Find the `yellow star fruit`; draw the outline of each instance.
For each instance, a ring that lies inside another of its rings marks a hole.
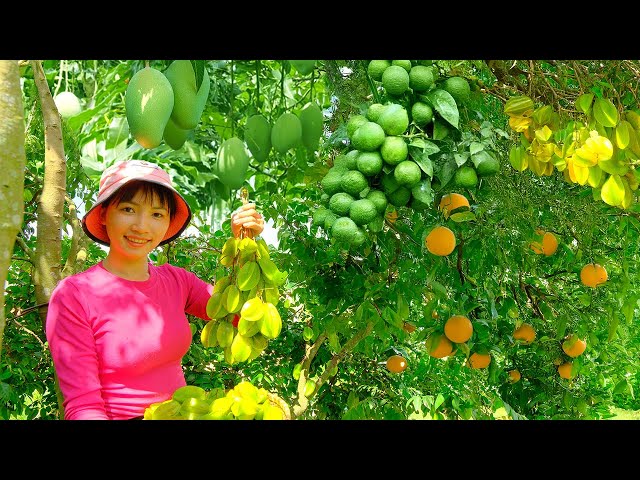
[[[574,156],[575,164],[582,167],[589,167],[595,165],[597,165],[600,160],[609,160],[613,154],[613,146],[610,140],[606,137],[600,136],[597,131],[593,130],[582,146],[577,149]]]

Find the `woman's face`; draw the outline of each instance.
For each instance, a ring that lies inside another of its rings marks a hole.
[[[164,237],[170,224],[170,216],[167,205],[163,205],[158,195],[150,195],[145,197],[139,189],[130,201],[111,202],[103,214],[102,221],[105,226],[110,242],[110,253],[133,260],[147,257],[150,252],[157,247]]]

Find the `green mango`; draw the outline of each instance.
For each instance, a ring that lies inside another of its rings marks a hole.
[[[271,130],[271,142],[273,147],[278,153],[283,154],[292,148],[296,147],[301,143],[302,137],[302,125],[298,116],[291,112],[284,112],[276,121]]]
[[[312,152],[317,151],[323,131],[323,122],[324,120],[321,108],[314,102],[309,102],[304,106],[299,115],[299,117],[302,129],[302,142],[306,149]]]
[[[187,130],[194,129],[198,124],[207,101],[210,88],[210,79],[206,68],[204,69],[203,80],[198,91],[196,91],[196,79],[194,70],[190,60],[174,60],[165,71],[164,74],[172,86],[174,94],[174,105],[171,116],[177,127]]]
[[[316,60],[289,60],[290,63],[296,71],[302,75],[307,75],[314,71]]]
[[[171,117],[170,117],[163,133],[163,137],[166,144],[170,146],[173,150],[177,150],[181,148],[184,144],[191,130],[186,130],[181,128],[177,126]]]
[[[216,166],[216,171],[221,183],[232,189],[237,189],[241,187],[245,181],[245,177],[249,163],[249,159],[244,142],[237,137],[231,137],[223,142],[218,151],[218,156]]]
[[[255,114],[248,118],[245,125],[244,136],[244,140],[249,150],[257,162],[263,163],[267,158],[272,148],[271,139],[271,125],[263,115]]]
[[[161,144],[166,125],[171,115],[174,105],[174,93],[171,84],[164,74],[158,70],[150,67],[145,67],[134,74],[131,78],[125,92],[125,110],[130,132],[134,139],[143,147],[149,149],[155,148]]]

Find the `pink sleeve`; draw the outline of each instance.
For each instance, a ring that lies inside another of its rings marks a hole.
[[[184,270],[183,271],[187,277],[187,281],[190,282],[191,287],[189,290],[189,294],[185,306],[185,312],[205,320],[210,320],[206,313],[206,305],[213,291],[213,285],[210,284],[201,279],[191,272]]]
[[[97,354],[87,305],[83,296],[72,283],[62,280],[53,292],[50,299],[46,321],[46,334],[60,388],[64,398],[65,419],[108,419],[102,397]]]

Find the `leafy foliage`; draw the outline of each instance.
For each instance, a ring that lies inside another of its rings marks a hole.
[[[59,86],[74,91],[86,104],[83,112],[64,123],[68,194],[79,211],[68,208],[65,213],[80,216],[91,204],[101,169],[118,159],[135,158],[153,160],[169,170],[195,212],[193,226],[180,239],[155,251],[151,260],[179,265],[212,282],[224,272],[218,258],[230,231],[228,216],[241,203],[236,193],[219,185],[214,168],[218,146],[227,138],[241,136],[247,117],[259,112],[272,122],[284,111],[298,112],[311,98],[325,111],[325,133],[318,152],[308,152],[302,147],[280,154],[273,151],[264,163],[249,162],[249,195],[277,231],[271,259],[290,275],[282,289],[282,332],[257,359],[246,364],[228,365],[219,349],[206,349],[195,339],[183,363],[188,383],[207,389],[233,387],[242,377],[283,397],[299,419],[535,419],[608,418],[612,407],[637,410],[639,331],[638,325],[640,226],[637,203],[624,211],[593,200],[588,188],[565,182],[560,175],[540,176],[512,169],[507,156],[514,139],[501,108],[508,97],[521,92],[561,110],[584,92],[616,92],[625,106],[637,104],[637,92],[627,89],[630,72],[638,72],[638,61],[599,62],[517,61],[511,69],[507,61],[435,61],[440,76],[462,75],[471,81],[471,101],[459,111],[458,126],[450,136],[432,142],[436,147],[424,159],[439,182],[432,183],[434,206],[442,195],[453,190],[452,173],[483,149],[500,159],[501,171],[462,193],[470,200],[471,211],[445,219],[435,207],[417,211],[400,206],[397,221],[386,221],[382,232],[370,233],[359,251],[346,251],[310,222],[323,194],[320,181],[336,156],[347,148],[346,122],[351,115],[365,112],[367,105],[382,99],[362,60],[319,60],[312,75],[301,75],[285,60],[206,61],[212,83],[200,125],[182,148],[175,151],[163,145],[150,151],[140,148],[127,136],[121,136],[126,80],[145,63],[138,61],[45,61],[45,71],[53,92]],[[15,249],[8,282],[3,356],[0,362],[0,418],[58,418],[54,374],[34,296],[33,263],[25,251],[34,251],[39,190],[43,176],[43,126],[30,69],[23,71],[28,165],[25,183],[25,225]],[[431,332],[440,332],[451,314],[464,314],[474,322],[474,336],[444,360],[428,356],[424,342]],[[578,375],[570,382],[559,378],[555,362],[564,358],[561,341],[571,331],[588,340],[586,353],[576,360]],[[458,247],[447,257],[430,256],[423,245],[426,234],[436,224],[444,224],[455,231]],[[561,244],[552,257],[537,255],[527,247],[537,227],[554,233]],[[609,282],[593,290],[578,281],[581,266],[595,260],[609,271]],[[474,371],[465,364],[469,353],[486,349],[493,357],[488,369]],[[511,334],[522,321],[536,328],[536,341],[529,346],[515,342]],[[75,267],[80,270],[101,260],[106,252],[85,240],[87,257]],[[400,375],[386,370],[385,360],[395,353],[407,358],[408,368]],[[303,393],[307,378],[317,382],[317,390],[307,398]],[[507,372],[516,367],[523,379],[510,384]],[[72,239],[65,234],[62,241],[65,260]],[[418,327],[412,334],[402,328],[406,320]],[[204,322],[193,317],[197,339]],[[170,62],[164,60],[151,63],[162,71]],[[298,363],[303,363],[298,379],[292,373]],[[314,333],[305,338],[305,326]]]

